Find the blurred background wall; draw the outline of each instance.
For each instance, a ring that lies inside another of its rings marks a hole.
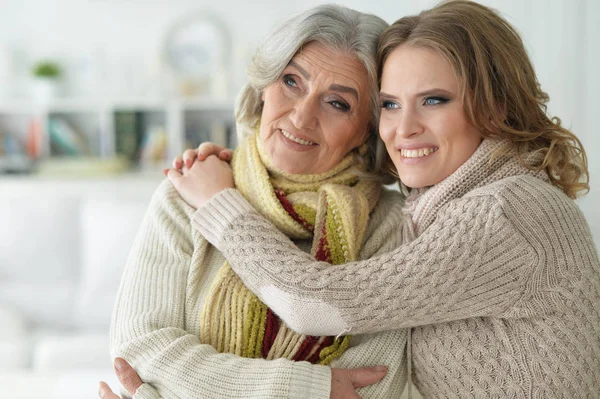
[[[6,104],[29,95],[30,70],[37,61],[45,59],[58,60],[63,68],[62,95],[68,97],[158,97],[176,91],[165,76],[166,38],[179,22],[193,14],[208,11],[222,22],[223,31],[230,45],[225,60],[227,71],[218,77],[219,86],[211,92],[231,102],[244,81],[244,69],[257,44],[273,25],[295,13],[323,2],[312,0],[286,2],[270,0],[246,1],[162,0],[1,0],[0,5],[0,100]],[[520,31],[533,60],[542,86],[551,95],[550,114],[558,116],[579,135],[588,150],[593,188],[595,175],[600,171],[600,163],[594,151],[600,149],[600,136],[597,132],[596,112],[600,105],[600,86],[597,66],[600,61],[600,29],[597,23],[600,18],[600,3],[593,0],[486,0],[481,2],[501,11]],[[399,17],[433,5],[436,1],[414,0],[409,1],[387,0],[374,1],[354,0],[341,0],[341,4],[378,15],[390,23]],[[595,204],[600,202],[599,190],[592,188],[592,192],[580,202],[596,235],[600,235],[600,212]]]

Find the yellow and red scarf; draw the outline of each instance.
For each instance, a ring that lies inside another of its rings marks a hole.
[[[265,154],[257,133],[243,141],[235,154],[232,163],[236,187],[257,210],[290,238],[297,240],[312,239],[311,256],[334,265],[352,261],[358,258],[370,214],[379,198],[381,186],[378,182],[356,176],[357,163],[355,151],[348,155],[333,169],[322,174],[304,175],[290,175],[275,168]],[[328,364],[343,353],[348,346],[350,337],[310,336],[299,334],[290,329],[246,287],[226,262],[217,275],[207,298],[202,317],[202,342],[213,346],[219,351],[246,357],[271,359],[284,358],[297,361],[307,361],[317,364]]]

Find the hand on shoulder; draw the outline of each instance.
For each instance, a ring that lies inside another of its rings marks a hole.
[[[173,162],[174,169],[165,169],[165,174],[171,182],[181,197],[191,206],[197,209],[206,203],[214,195],[227,188],[233,188],[234,186],[232,170],[228,163],[231,159],[233,154],[232,150],[227,149],[212,143],[203,143],[196,149],[189,149],[184,152],[183,156],[177,156]]]

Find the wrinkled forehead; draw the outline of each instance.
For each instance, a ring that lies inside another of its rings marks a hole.
[[[360,97],[369,97],[370,93],[376,83],[370,81],[367,69],[359,57],[354,51],[348,50],[341,50],[332,46],[318,42],[313,41],[306,44],[298,50],[288,65],[288,67],[298,69],[304,76],[307,80],[323,78],[341,85],[354,87],[361,95]]]

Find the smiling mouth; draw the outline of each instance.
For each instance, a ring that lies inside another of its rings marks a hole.
[[[282,129],[280,129],[284,137],[301,145],[308,146],[314,146],[318,144],[301,138],[296,137],[290,133]]]
[[[435,152],[440,148],[436,147],[429,147],[431,148],[409,149],[401,149],[400,151],[400,155],[404,158],[420,158],[428,156]]]

